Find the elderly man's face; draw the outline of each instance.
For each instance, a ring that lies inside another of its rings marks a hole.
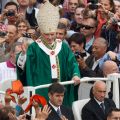
[[[98,40],[95,40],[92,46],[92,53],[96,59],[100,59],[106,52],[107,47],[104,43],[100,43],[102,42]]]
[[[45,39],[48,44],[52,44],[54,41],[56,37],[56,33],[54,32],[50,33],[45,34],[47,33],[42,33],[42,35]]]
[[[96,99],[101,102],[104,101],[106,93],[106,85],[104,84],[100,84],[96,85],[93,89],[93,94]]]

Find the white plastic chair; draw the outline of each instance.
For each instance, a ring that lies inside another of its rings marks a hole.
[[[82,120],[81,116],[81,112],[83,107],[90,99],[91,98],[80,100],[73,102],[72,108],[75,120]]]

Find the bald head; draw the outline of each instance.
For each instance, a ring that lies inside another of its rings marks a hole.
[[[103,73],[105,77],[109,74],[116,73],[120,72],[119,71],[117,64],[113,61],[107,60],[109,61],[104,62],[103,67]]]
[[[105,82],[101,81],[96,81],[93,85],[93,90],[96,90],[97,88],[103,86],[101,87],[106,87],[106,86]]]
[[[95,98],[96,99],[101,102],[105,100],[104,99],[106,94],[106,86],[105,82],[101,81],[96,81],[93,86],[93,95]]]

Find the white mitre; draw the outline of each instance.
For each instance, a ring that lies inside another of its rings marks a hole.
[[[56,32],[59,21],[60,16],[59,13],[59,8],[54,6],[55,5],[53,5],[47,0],[40,8],[38,14],[37,15],[37,19],[38,25],[40,29],[41,32],[43,33],[47,33]]]

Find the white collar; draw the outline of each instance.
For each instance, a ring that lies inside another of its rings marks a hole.
[[[101,102],[99,101],[94,97],[95,101],[100,105],[102,103],[104,103],[104,101]]]
[[[62,41],[60,39],[56,39],[56,46],[54,50],[52,50],[46,47],[40,39],[39,38],[36,42],[41,49],[48,55],[49,55],[51,68],[51,74],[53,79],[56,78],[60,78],[60,73],[59,75],[60,72],[58,67],[59,67],[58,61],[57,60],[57,56],[61,50],[62,46]]]
[[[54,106],[49,100],[49,104],[55,109],[53,110],[57,111],[59,107],[60,110],[60,106],[58,107]]]

